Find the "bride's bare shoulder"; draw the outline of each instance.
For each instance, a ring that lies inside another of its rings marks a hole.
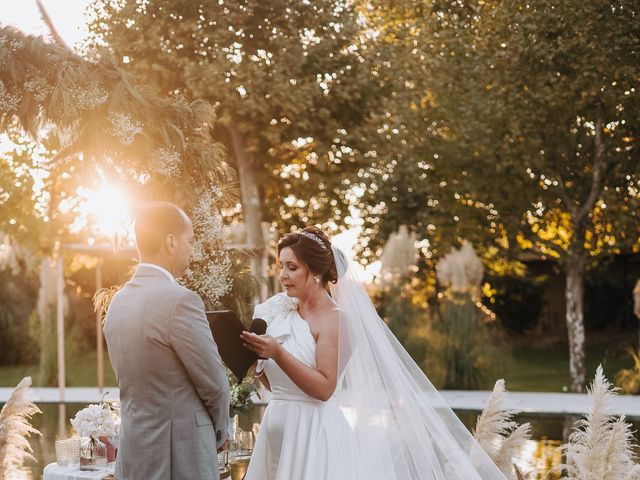
[[[338,331],[340,318],[340,313],[337,308],[333,308],[324,313],[321,323],[319,321],[319,333],[322,334],[323,333],[331,335]]]

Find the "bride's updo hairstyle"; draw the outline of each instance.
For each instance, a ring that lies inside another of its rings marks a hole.
[[[277,245],[278,259],[283,248],[289,247],[300,261],[304,263],[312,274],[317,275],[321,275],[323,286],[329,282],[336,283],[338,278],[331,242],[325,233],[313,226],[309,226],[299,231],[290,233],[281,238]]]

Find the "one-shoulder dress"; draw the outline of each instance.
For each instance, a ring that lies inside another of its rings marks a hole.
[[[272,396],[264,415],[248,469],[245,480],[314,480],[361,479],[360,458],[352,429],[337,401],[338,391],[327,401],[320,401],[306,394],[284,373],[273,359],[259,362],[258,370],[263,369],[270,383]],[[254,318],[262,318],[268,323],[267,333],[275,338],[290,354],[303,363],[311,367],[316,366],[316,343],[309,325],[298,313],[296,300],[280,292],[255,308]]]

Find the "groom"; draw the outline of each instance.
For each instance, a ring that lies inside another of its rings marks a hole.
[[[197,294],[176,283],[175,278],[184,275],[192,254],[193,229],[191,221],[179,207],[168,202],[154,202],[143,208],[135,219],[135,234],[140,260],[134,275],[113,298],[107,310],[104,328],[110,358],[117,377],[120,390],[122,421],[116,471],[117,480],[209,480],[218,478],[217,451],[225,444],[229,413],[229,390],[227,377],[205,316],[204,304]]]

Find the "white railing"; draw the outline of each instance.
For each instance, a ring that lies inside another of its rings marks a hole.
[[[508,392],[506,399],[506,407],[526,413],[549,415],[561,415],[584,414],[589,404],[588,394],[537,392]],[[483,408],[491,392],[487,391],[441,391],[440,393],[452,409],[478,411]],[[105,396],[105,400],[118,400],[120,391],[115,387],[105,387],[102,391],[97,388],[90,388],[71,387],[65,389],[64,398],[64,403],[95,403],[101,400],[104,393],[109,392]],[[630,418],[640,419],[640,396],[621,396],[612,399],[612,413],[616,415],[625,415]],[[60,403],[60,392],[58,388],[31,388],[32,400],[37,403]],[[13,389],[9,388],[0,388],[0,403],[6,402]]]
[[[96,387],[66,387],[64,391],[63,403],[95,403],[100,402],[106,392],[109,392],[105,396],[105,400],[117,400],[119,397],[119,389],[116,387],[106,387],[101,390]],[[60,403],[60,389],[56,387],[47,388],[35,387],[31,387],[31,400],[36,403]],[[8,399],[14,388],[0,388],[0,403],[5,403]]]

